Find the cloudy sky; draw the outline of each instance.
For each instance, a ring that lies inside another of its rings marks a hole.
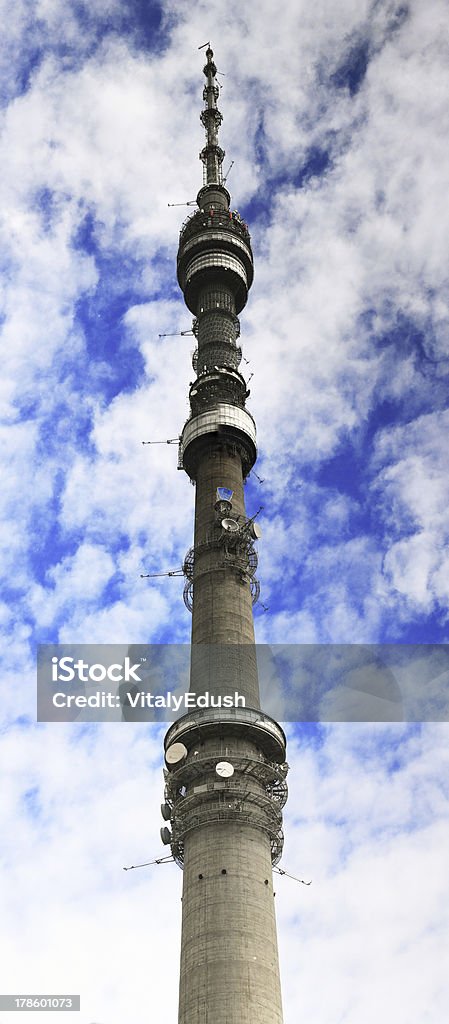
[[[4,992],[81,992],[80,1024],[172,1023],[176,1020],[181,874],[173,864],[124,874],[121,866],[159,855],[162,730],[146,725],[35,725],[35,651],[41,642],[186,643],[191,629],[179,579],[141,580],[139,574],[178,567],[192,539],[194,489],[176,466],[176,445],[142,446],[141,441],[177,438],[186,417],[193,339],[175,335],[192,327],[174,276],[178,230],[189,209],[167,205],[193,200],[201,183],[202,44],[210,37],[222,76],[222,132],[233,202],[251,227],[256,277],[242,321],[242,340],[259,440],[259,462],[247,485],[248,513],[264,505],[259,563],[263,605],[256,606],[257,638],[262,643],[446,643],[449,590],[447,437],[449,278],[447,6],[442,0],[332,0],[242,3],[120,0],[2,0],[0,177],[2,402],[2,707],[2,987]],[[285,869],[314,881],[308,889],[283,877],[276,886],[286,1024],[439,1023],[447,1016],[448,799],[446,724],[397,724],[289,726],[290,799],[286,811]]]

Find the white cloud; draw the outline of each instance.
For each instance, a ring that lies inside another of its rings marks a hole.
[[[385,558],[385,571],[395,588],[414,606],[429,611],[437,601],[443,608],[447,607],[446,545],[449,532],[448,508],[449,504],[449,492],[447,478],[447,456],[440,439],[447,420],[447,413],[432,413],[416,419],[413,423],[381,433],[378,438],[375,455],[375,464],[382,467],[374,481],[373,488],[378,497],[381,512],[393,539]]]

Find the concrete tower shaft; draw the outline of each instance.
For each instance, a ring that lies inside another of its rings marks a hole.
[[[190,415],[182,430],[179,463],[196,486],[194,545],[184,559],[185,603],[192,612],[191,692],[219,697],[241,695],[246,705],[199,710],[183,716],[170,727],[165,738],[166,759],[164,816],[172,829],[163,828],[163,838],[184,871],[179,1024],[282,1024],[282,1017],[271,867],[279,861],[283,846],[282,811],[287,795],[284,733],[279,725],[261,711],[252,608],[258,596],[255,516],[247,518],[243,485],[256,460],[256,427],[245,403],[250,392],[240,371],[239,314],[245,306],[253,278],[253,259],[249,230],[237,212],[230,209],[230,197],[222,178],[223,151],[217,142],[222,116],[217,107],[219,91],[211,46],[206,51],[203,121],[207,142],[200,155],[204,168],[204,184],[197,197],[198,210],[187,219],[180,232],[177,267],[178,279],[187,306],[194,316],[193,330],[198,344],[192,361],[196,377],[189,390]]]

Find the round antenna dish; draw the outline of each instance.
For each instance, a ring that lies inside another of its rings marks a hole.
[[[239,525],[237,521],[233,519],[229,518],[224,518],[221,523],[222,528],[225,532],[230,533],[235,533],[239,532]]]
[[[234,773],[234,766],[229,762],[225,761],[221,761],[216,764],[215,770],[217,775],[221,778],[230,778]]]
[[[257,523],[253,522],[252,522],[250,526],[250,531],[249,531],[251,536],[254,540],[258,540],[260,539],[262,535],[262,531],[260,527]]]
[[[160,834],[163,845],[169,845],[172,838],[172,834],[169,828],[165,826],[160,829]]]
[[[171,808],[169,804],[165,802],[165,803],[161,804],[161,814],[164,820],[166,821],[170,820],[171,816]]]
[[[215,503],[214,508],[216,512],[224,516],[229,514],[232,510],[232,502],[227,500],[220,500]]]
[[[187,749],[183,743],[173,743],[167,750],[165,754],[165,761],[168,766],[174,766],[178,764],[186,758],[188,752]]]

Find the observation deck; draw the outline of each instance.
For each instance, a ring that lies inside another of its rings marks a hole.
[[[200,292],[203,287],[217,279],[227,278],[235,299],[235,310],[237,314],[244,308],[254,275],[252,254],[249,231],[245,223],[236,212],[212,207],[208,210],[199,210],[189,217],[182,227],[180,234],[177,264],[178,282],[183,292],[186,304],[193,314],[197,316]]]
[[[190,418],[185,424],[180,438],[179,455],[179,465],[187,472],[191,479],[195,479],[197,465],[205,446],[210,446],[211,440],[211,435],[215,435],[223,443],[228,443],[239,448],[242,461],[242,467],[244,478],[248,475],[257,458],[256,435],[256,429],[254,419],[248,411],[237,406],[218,402],[215,406]]]
[[[176,742],[183,742],[189,751],[193,744],[207,738],[226,735],[241,736],[255,743],[270,762],[285,764],[286,738],[281,726],[269,716],[258,709],[246,708],[201,709],[184,716],[174,722],[168,730],[164,740],[165,750]]]

